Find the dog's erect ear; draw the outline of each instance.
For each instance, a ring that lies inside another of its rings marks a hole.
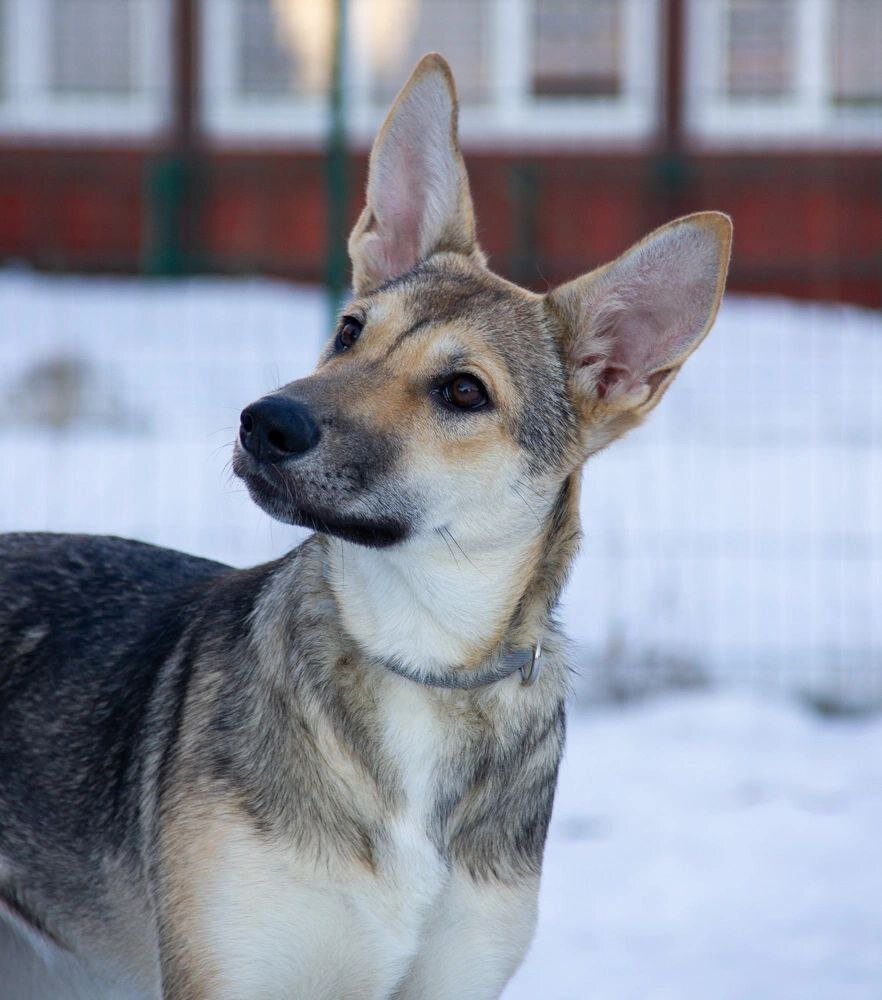
[[[423,57],[396,99],[374,143],[370,158],[365,207],[349,238],[349,251],[353,266],[353,286],[358,295],[407,272],[421,260],[440,250],[479,255],[475,244],[474,217],[465,166],[457,141],[457,102],[452,73],[442,56],[431,54]]]
[[[610,264],[549,292],[548,302],[562,321],[565,355],[570,367],[573,397],[581,419],[585,449],[589,455],[640,422],[658,402],[686,359],[704,338],[715,319],[724,288],[729,259],[732,233],[731,219],[721,213],[705,212],[683,218],[661,227]]]

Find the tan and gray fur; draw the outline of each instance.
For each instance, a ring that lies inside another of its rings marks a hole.
[[[350,238],[354,296],[315,373],[247,408],[233,463],[257,503],[275,517],[317,529],[303,545],[275,563],[244,571],[119,539],[15,534],[0,540],[0,989],[6,1000],[113,997],[219,1000],[298,997],[421,1000],[497,998],[521,961],[534,931],[543,850],[563,743],[567,668],[554,610],[579,540],[578,485],[584,460],[644,419],[710,327],[722,296],[732,231],[727,217],[707,212],[672,222],[608,265],[541,296],[492,274],[478,245],[465,168],[458,146],[455,88],[446,62],[425,56],[396,101],[372,150],[365,208]],[[505,650],[529,649],[543,643],[541,674],[533,685],[487,672]]]

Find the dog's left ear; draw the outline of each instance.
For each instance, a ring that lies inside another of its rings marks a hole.
[[[476,246],[474,218],[466,171],[457,138],[457,104],[454,81],[448,65],[440,55],[432,54],[423,57],[393,104],[373,146],[369,164],[365,207],[349,238],[349,251],[353,266],[353,288],[359,295],[409,271],[420,261],[442,249],[483,258]]]
[[[730,255],[732,224],[728,216],[713,211],[681,218],[653,232],[612,263],[557,288],[548,295],[548,303],[561,321],[564,354],[570,368],[572,393],[580,418],[586,455],[597,450],[640,422],[657,404],[689,355],[695,350],[712,326],[722,297]]]

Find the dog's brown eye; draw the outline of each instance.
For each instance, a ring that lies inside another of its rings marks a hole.
[[[363,328],[363,324],[357,319],[350,316],[344,317],[337,335],[335,343],[337,350],[344,351],[352,347],[359,337]]]
[[[449,404],[460,409],[474,410],[484,406],[488,401],[486,390],[482,383],[475,377],[464,374],[460,374],[455,376],[441,388],[441,394],[444,400]]]

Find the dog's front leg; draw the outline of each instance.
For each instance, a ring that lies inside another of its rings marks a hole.
[[[504,987],[522,961],[534,933],[537,915],[538,877],[528,877],[514,884],[506,884],[490,879],[475,880],[463,871],[455,870],[441,902],[427,928],[420,951],[396,995],[396,1000],[491,1000],[500,996]]]

